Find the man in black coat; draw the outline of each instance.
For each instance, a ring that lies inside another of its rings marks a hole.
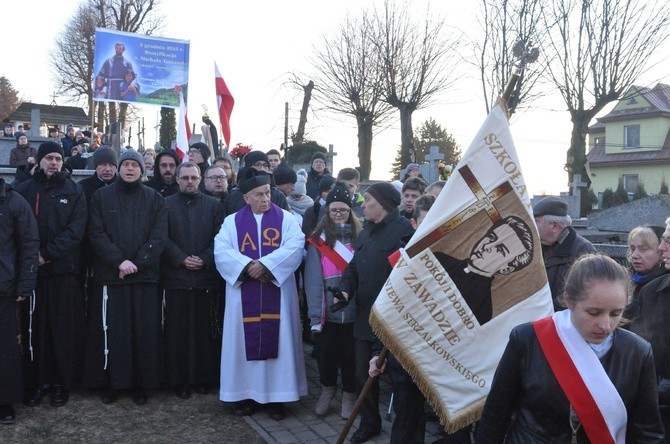
[[[39,239],[36,221],[27,202],[0,178],[0,267],[3,271],[0,275],[0,424],[10,424],[15,422],[16,416],[12,404],[20,402],[23,397],[21,341],[17,341],[17,334],[19,327],[16,314],[19,307],[32,293],[36,283],[39,248]]]
[[[554,311],[564,310],[565,306],[562,301],[565,277],[572,263],[583,254],[596,252],[595,247],[586,239],[578,235],[571,225],[572,221],[568,213],[568,206],[566,201],[559,197],[550,196],[542,199],[533,206],[533,213],[539,234],[547,277],[554,303]]]
[[[401,217],[397,208],[400,203],[400,194],[391,183],[381,182],[371,186],[366,190],[362,206],[367,224],[356,240],[354,247],[355,252],[353,258],[344,272],[340,282],[340,288],[347,300],[355,299],[356,307],[356,317],[354,323],[354,349],[356,364],[356,386],[358,395],[368,379],[368,369],[369,361],[381,347],[369,324],[370,311],[392,269],[388,259],[390,255],[406,244],[413,233],[409,220]],[[360,410],[361,418],[358,429],[351,438],[351,442],[362,443],[379,434],[381,427],[381,417],[379,411],[379,385],[376,379]]]
[[[117,156],[115,151],[109,146],[103,145],[96,150],[93,155],[93,164],[96,172],[91,176],[79,182],[83,189],[88,206],[93,195],[98,189],[111,184],[117,179]]]
[[[167,216],[163,197],[156,191],[142,184],[141,177],[144,172],[143,156],[133,150],[127,150],[120,156],[118,165],[119,179],[114,183],[97,191],[91,200],[88,238],[93,254],[92,263],[93,273],[89,301],[88,332],[84,373],[84,385],[90,387],[108,387],[101,400],[106,404],[117,401],[119,389],[132,389],[132,400],[139,405],[147,404],[146,390],[159,386],[161,372],[159,349],[161,325],[161,309],[158,295],[159,261],[167,239]]]
[[[250,168],[268,173],[270,167],[268,157],[264,152],[253,150],[244,157],[244,167],[239,170],[238,177],[238,183],[245,181],[245,171]],[[235,213],[241,209],[246,205],[244,198],[244,194],[238,187],[229,192],[225,205],[225,212],[226,216]],[[288,211],[291,211],[287,201],[283,193],[277,189],[272,178],[271,187],[271,202]]]
[[[175,171],[180,162],[179,157],[175,151],[170,149],[165,149],[156,156],[154,167],[154,176],[145,184],[148,186],[159,192],[163,197],[167,197],[176,193],[179,188],[175,179]]]
[[[36,159],[39,168],[30,179],[18,185],[17,190],[29,203],[37,220],[40,242],[38,277],[34,301],[24,311],[24,330],[34,350],[27,358],[26,384],[27,394],[23,403],[28,406],[38,405],[45,394],[45,387],[52,387],[51,405],[57,407],[63,406],[68,402],[70,390],[79,377],[84,323],[83,301],[79,275],[81,243],[85,232],[87,217],[87,210],[82,188],[63,172],[63,149],[54,142],[45,142],[39,147]],[[27,327],[32,324],[32,338]]]
[[[214,260],[214,239],[223,221],[223,208],[218,200],[199,191],[199,186],[201,179],[199,166],[191,161],[180,164],[176,173],[180,191],[164,200],[168,215],[168,238],[161,262],[161,285],[164,289],[167,379],[179,398],[189,398],[193,386],[199,393],[205,393],[209,387],[218,384],[220,376],[221,324],[218,316],[222,308],[219,292],[219,277]]]

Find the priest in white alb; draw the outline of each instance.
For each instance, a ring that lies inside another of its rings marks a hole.
[[[301,339],[298,297],[294,273],[301,262],[304,246],[304,235],[292,214],[271,203],[270,198],[271,174],[250,168],[239,184],[247,204],[242,209],[226,218],[219,233],[215,238],[215,258],[217,269],[226,282],[226,298],[223,328],[220,399],[225,402],[236,402],[235,415],[251,415],[264,406],[273,419],[280,420],[287,415],[283,403],[295,401],[308,393]]]

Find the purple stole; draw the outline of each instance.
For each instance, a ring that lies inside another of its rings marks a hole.
[[[247,361],[262,360],[277,358],[278,352],[280,313],[281,289],[270,282],[264,283],[259,280],[248,278],[241,285],[242,308],[246,355]],[[235,217],[238,245],[241,253],[252,259],[258,259],[272,253],[280,246],[282,239],[282,230],[283,212],[278,206],[271,204],[269,211],[263,214],[261,225],[261,246],[257,245],[258,241],[258,229],[256,220],[248,204],[236,213]]]

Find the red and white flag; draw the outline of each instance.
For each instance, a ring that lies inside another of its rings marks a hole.
[[[230,125],[229,121],[234,107],[234,99],[227,86],[215,61],[215,84],[220,120],[223,137],[227,150],[230,146]]]
[[[187,110],[182,91],[180,89],[179,94],[180,100],[179,115],[177,127],[177,136],[175,149],[182,162],[188,161],[188,156],[189,142],[191,135],[190,126],[188,121]]]

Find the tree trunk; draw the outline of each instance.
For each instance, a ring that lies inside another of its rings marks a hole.
[[[97,112],[96,123],[96,127],[99,132],[105,132],[105,122],[106,102],[99,101],[101,102],[93,102],[96,104]]]
[[[414,106],[407,104],[402,104],[398,107],[400,114],[401,144],[401,150],[400,165],[402,169],[410,163],[421,161],[415,157],[417,157],[413,139],[412,118],[412,114],[415,108]]]
[[[373,134],[373,118],[367,115],[357,116],[357,124],[358,130],[357,134],[358,138],[358,155],[359,159],[361,180],[369,180],[371,169],[371,150]]]
[[[314,82],[310,80],[307,85],[303,86],[304,94],[303,103],[302,105],[298,127],[292,141],[294,145],[304,142],[305,129],[307,121],[307,114],[314,86]]]
[[[585,166],[586,164],[586,136],[589,123],[595,115],[591,109],[586,111],[581,111],[573,112],[571,119],[573,125],[571,133],[571,140],[567,155],[565,169],[568,173],[570,195],[573,194],[573,180],[575,174],[581,174],[581,180],[590,183],[590,179],[587,174]]]
[[[128,103],[123,103],[123,102],[119,104],[119,116],[118,120],[120,124],[120,127],[122,132],[125,130],[126,124],[127,111],[128,107]]]

